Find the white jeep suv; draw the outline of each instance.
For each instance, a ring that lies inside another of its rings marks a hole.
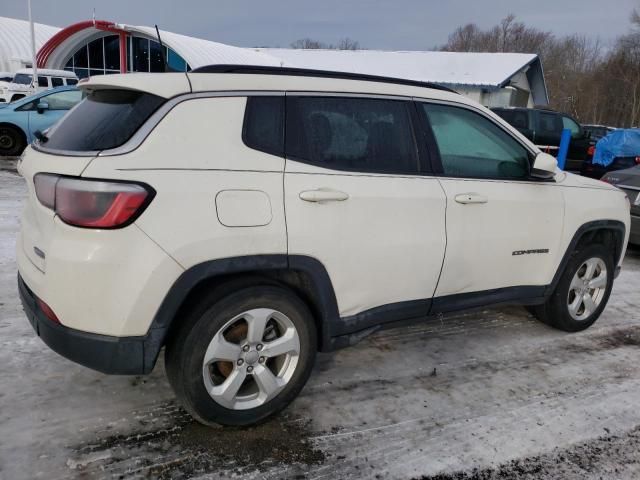
[[[200,422],[242,425],[259,421],[287,406],[302,389],[312,369],[316,351],[328,351],[352,344],[385,324],[492,304],[515,303],[528,306],[540,320],[567,332],[588,328],[603,312],[623,258],[629,231],[629,205],[624,193],[604,183],[557,171],[555,159],[543,153],[499,117],[469,99],[438,86],[402,80],[338,73],[267,67],[212,66],[185,73],[96,76],[80,86],[88,95],[24,155],[18,167],[30,190],[17,247],[20,292],[26,314],[41,339],[59,354],[98,371],[116,374],[149,374],[164,346],[167,376],[181,404]]]

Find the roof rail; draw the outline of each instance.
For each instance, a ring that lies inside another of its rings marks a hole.
[[[233,65],[216,64],[199,67],[187,73],[222,73],[245,74],[277,75],[290,76],[314,77],[353,80],[386,83],[413,86],[425,88],[429,88],[454,93],[459,93],[449,88],[438,84],[391,77],[344,72],[285,67],[269,66],[247,65]]]

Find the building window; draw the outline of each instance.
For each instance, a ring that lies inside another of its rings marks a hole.
[[[64,66],[64,70],[73,71],[80,78],[98,75],[120,73],[120,58],[119,35],[109,35],[89,42],[81,47],[72,55]],[[169,71],[184,72],[192,69],[180,55],[155,41],[145,38],[128,36],[126,42],[127,62],[127,72],[165,72],[165,61]]]

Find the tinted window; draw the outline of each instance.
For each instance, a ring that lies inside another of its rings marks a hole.
[[[581,132],[580,126],[572,119],[568,117],[564,116],[562,117],[563,127],[565,129],[569,129],[571,132],[572,137],[575,138],[579,137]]]
[[[28,74],[16,74],[13,80],[14,83],[19,84],[27,85],[31,84],[32,78],[32,76]]]
[[[284,96],[278,97],[248,97],[243,130],[243,140],[248,147],[275,155],[284,156]]]
[[[119,146],[126,142],[160,105],[164,102],[163,98],[149,94],[127,90],[100,90],[91,94],[80,103],[62,119],[52,131],[46,146],[53,149],[76,151],[87,151],[108,149]]]
[[[75,85],[79,82],[77,81],[79,80],[71,78],[67,78],[66,81],[67,85],[71,85],[69,86]]]
[[[48,87],[48,82],[47,77],[43,76],[38,76],[38,86],[41,87]]]
[[[506,132],[484,116],[463,108],[433,104],[422,104],[434,134],[439,151],[444,174],[448,175],[478,178],[521,178],[527,176],[529,171],[529,156],[527,150]]]
[[[103,44],[103,38],[98,39],[93,41],[88,44],[88,56],[89,68],[94,69],[104,69]]]
[[[59,77],[51,77],[52,86],[55,87],[59,87],[64,85],[63,79]]]
[[[133,63],[128,70],[142,72],[149,72],[149,40],[145,38],[131,37],[132,58]]]
[[[49,110],[69,110],[79,102],[82,98],[82,92],[78,90],[72,90],[70,91],[58,92],[40,98],[39,102],[43,102],[49,104]]]
[[[542,111],[539,115],[539,130],[542,132],[547,134],[550,133],[560,134],[563,127],[559,116],[555,114],[551,113],[542,113]]]
[[[315,164],[324,168],[374,172],[416,173],[418,169],[418,159],[410,119],[408,102],[371,99],[324,97],[289,97],[287,105],[286,151],[287,157]]]
[[[116,36],[109,36],[104,38],[104,44],[105,66],[106,69],[120,71],[120,61],[119,42],[119,38]]]
[[[528,129],[528,117],[527,112],[518,110],[496,110],[495,112],[506,121],[510,124],[516,128],[521,129]]]

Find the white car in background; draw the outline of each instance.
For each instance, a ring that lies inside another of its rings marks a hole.
[[[18,70],[13,76],[10,82],[4,86],[0,85],[0,102],[9,103],[42,91],[63,86],[75,86],[78,82],[78,78],[74,72],[62,70],[46,69],[37,69],[37,78],[34,85],[32,81],[34,73],[32,68]]]
[[[611,185],[559,171],[555,159],[541,151],[500,117],[469,99],[437,85],[370,76],[270,67],[210,66],[192,72],[99,76],[79,85],[88,96],[27,150],[17,168],[27,181],[29,194],[17,243],[18,284],[26,315],[43,341],[59,354],[104,373],[149,374],[164,346],[167,376],[181,404],[200,422],[246,426],[281,410],[299,394],[312,370],[316,352],[348,346],[386,324],[501,303],[527,305],[541,321],[569,333],[586,329],[596,321],[605,307],[626,250],[630,220],[627,195]]]

